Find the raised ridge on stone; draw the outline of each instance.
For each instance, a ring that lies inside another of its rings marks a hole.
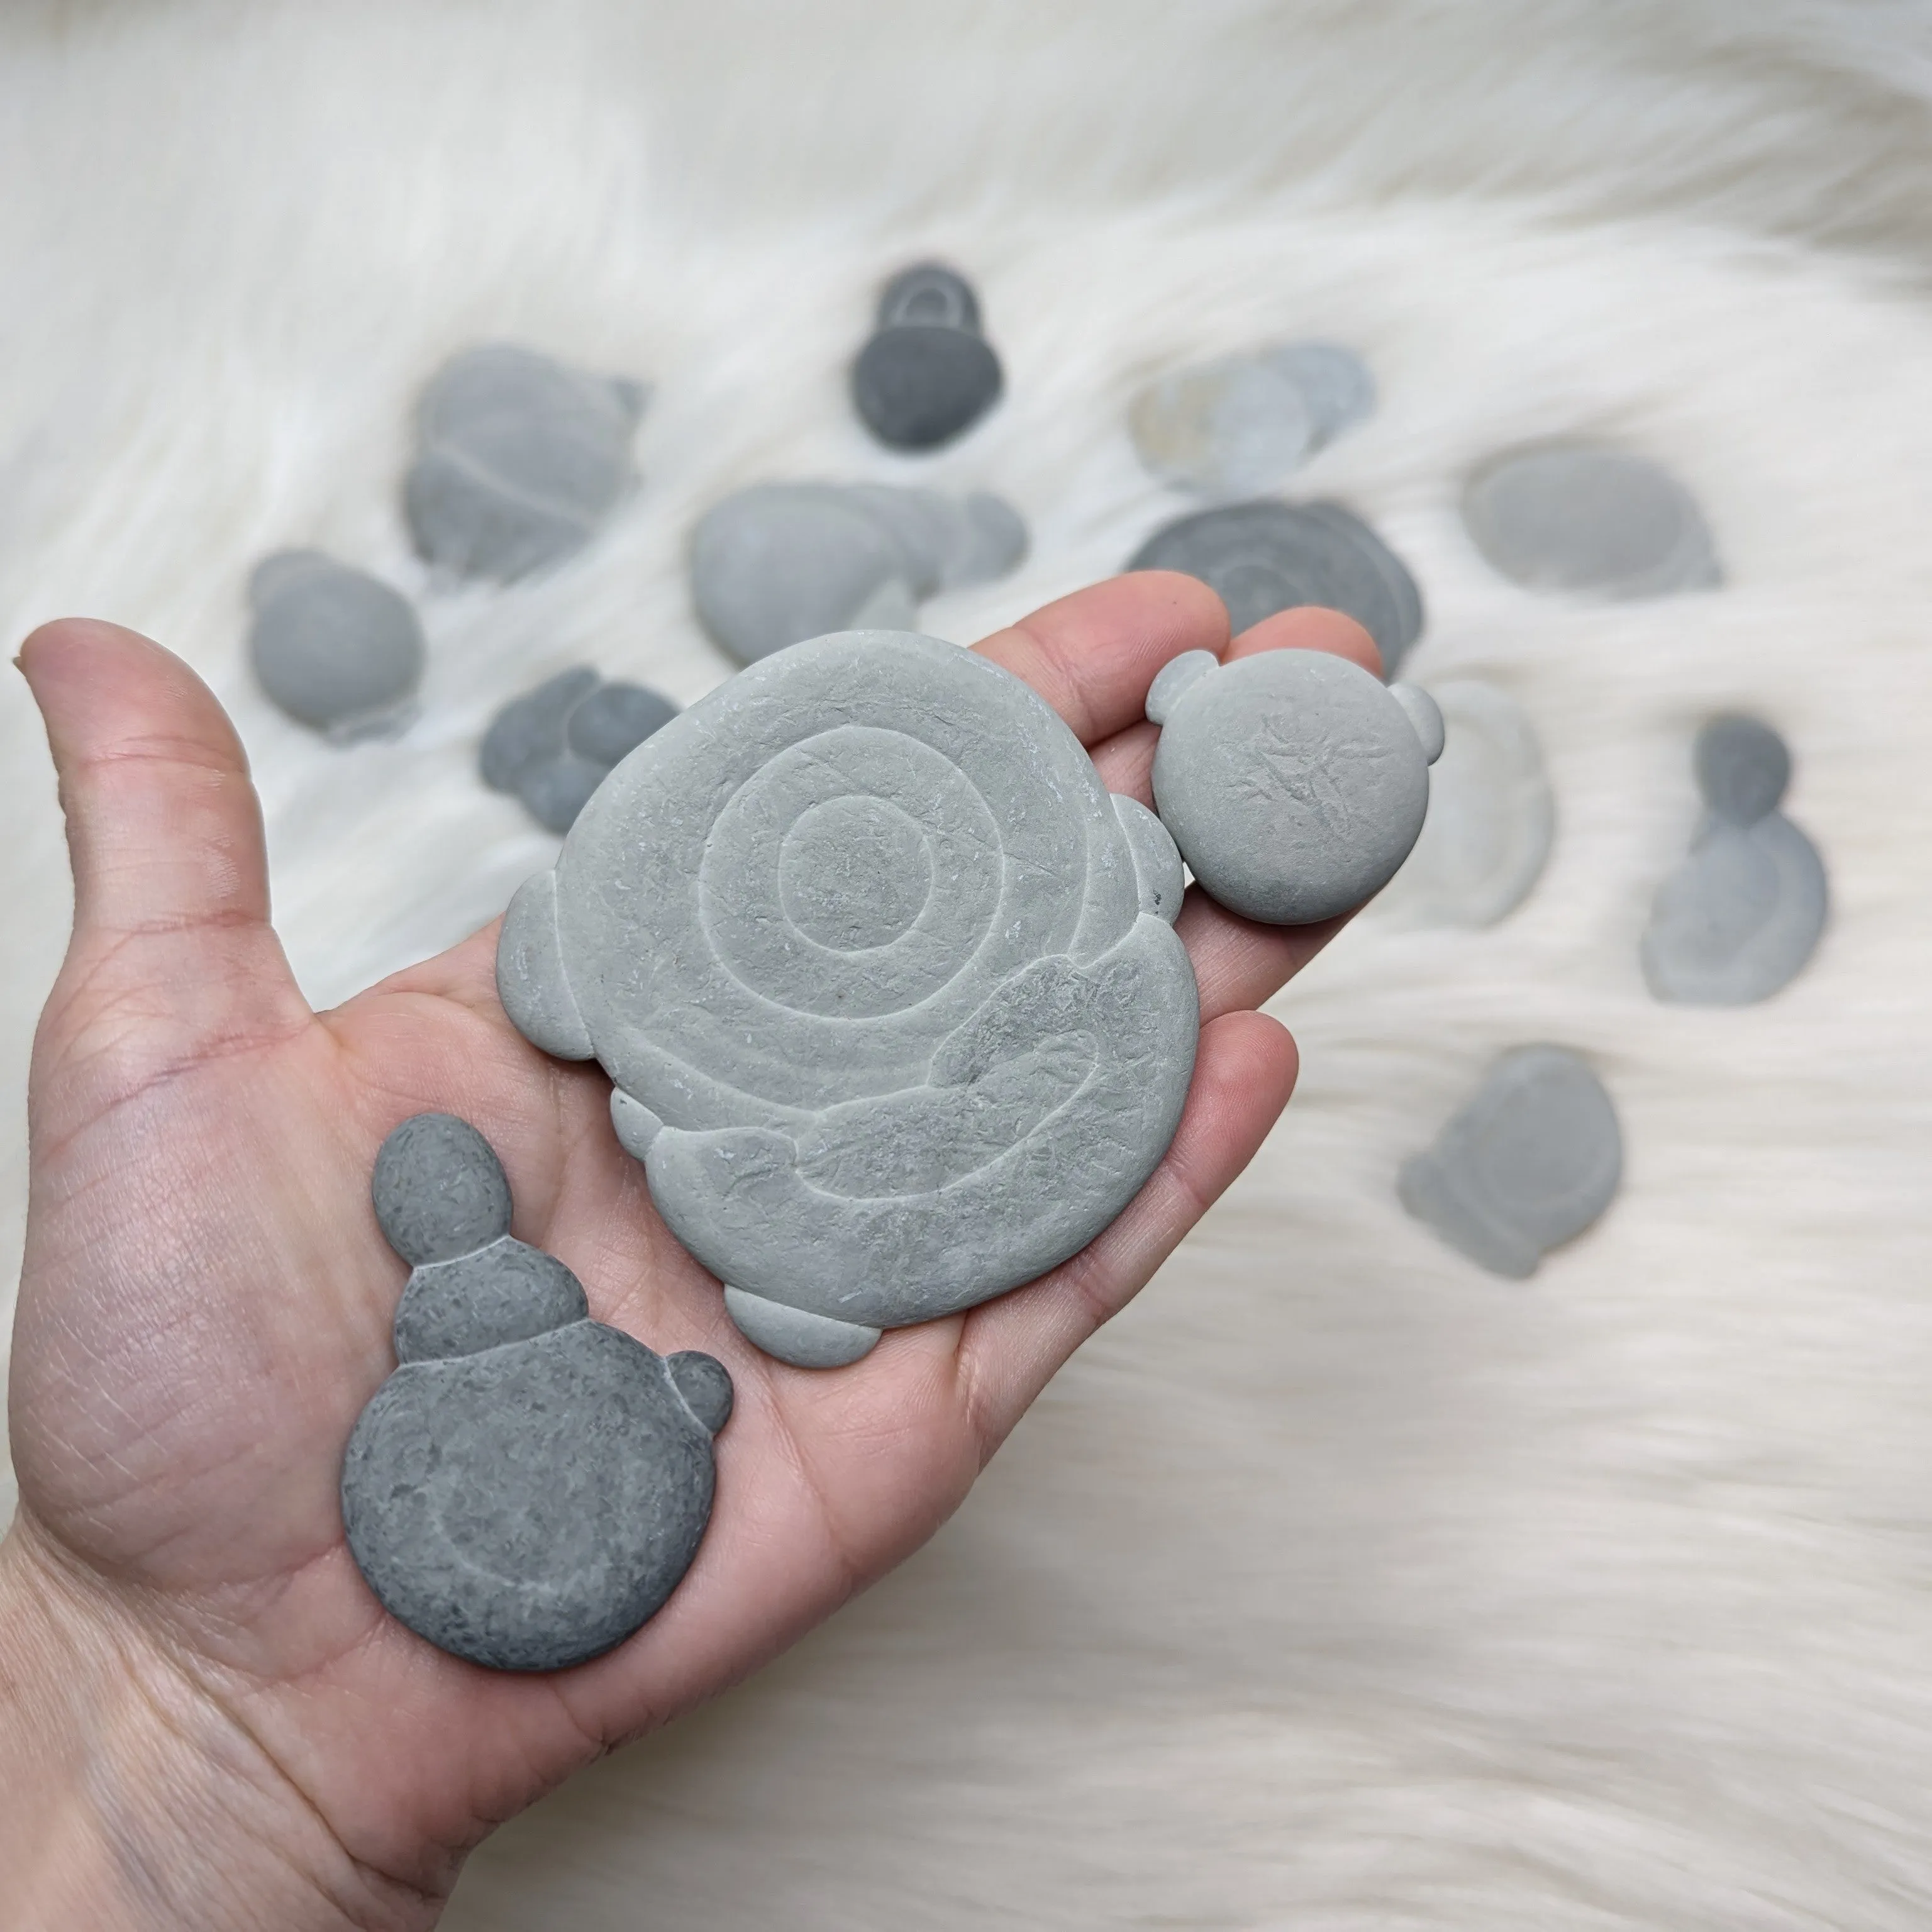
[[[878,307],[875,328],[853,364],[850,383],[855,409],[872,434],[890,447],[911,451],[934,448],[959,436],[984,416],[1001,394],[1004,379],[998,358],[981,334],[978,300],[963,278],[940,264],[922,263],[902,272],[886,286]]]
[[[249,642],[251,663],[264,691],[288,716],[337,740],[345,740],[389,728],[407,717],[427,660],[423,634],[414,610],[399,593],[380,580],[312,550],[274,553],[256,566],[248,586],[253,615]]]
[[[1599,1218],[1617,1191],[1622,1171],[1622,1138],[1614,1108],[1600,1081],[1580,1055],[1558,1046],[1540,1044],[1514,1048],[1497,1059],[1473,1098],[1445,1125],[1431,1148],[1405,1162],[1398,1180],[1398,1196],[1408,1212],[1432,1228],[1446,1243],[1492,1273],[1514,1279],[1528,1278],[1546,1252],[1583,1232]]]
[[[1697,504],[1682,484],[1654,461],[1634,452],[1583,442],[1557,441],[1504,452],[1477,469],[1465,488],[1461,507],[1466,526],[1480,552],[1500,574],[1532,590],[1592,593],[1614,598],[1641,598],[1715,586],[1723,580],[1710,532]]]
[[[1154,758],[1152,784],[1160,817],[1202,887],[1228,910],[1268,924],[1298,925],[1335,917],[1359,904],[1387,882],[1408,853],[1421,827],[1429,797],[1428,752],[1441,748],[1440,719],[1426,743],[1417,728],[1434,710],[1421,693],[1412,706],[1352,662],[1324,652],[1281,649],[1212,667],[1178,658],[1149,692],[1163,722]]]
[[[427,386],[418,410],[416,455],[404,484],[404,508],[418,550],[428,561],[459,574],[508,581],[554,564],[580,549],[636,480],[630,446],[646,394],[635,381],[592,375],[516,344],[489,344],[459,353]]]
[[[1264,500],[1197,512],[1162,526],[1143,543],[1126,566],[1130,570],[1164,568],[1179,571],[1203,580],[1223,599],[1236,635],[1280,610],[1312,604],[1341,610],[1368,628],[1382,652],[1384,677],[1394,678],[1406,652],[1422,632],[1424,615],[1420,592],[1406,568],[1375,532],[1352,512],[1330,502],[1296,506]]]
[[[653,1198],[676,1236],[727,1285],[754,1342],[799,1361],[826,1360],[820,1329],[766,1314],[766,1304],[856,1330],[901,1325],[963,1309],[1045,1272],[1098,1234],[1144,1182],[1172,1136],[1191,1072],[1198,1015],[1190,966],[1163,913],[1145,910],[1135,845],[1078,741],[1035,692],[982,657],[912,633],[854,632],[819,638],[764,659],[666,725],[602,787],[568,838],[556,872],[522,889],[506,922],[498,978],[512,1020],[573,1050],[580,1036],[614,1079],[613,1119],[644,1159]]]

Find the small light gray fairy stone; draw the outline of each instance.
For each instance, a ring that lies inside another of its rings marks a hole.
[[[1479,551],[1500,574],[1529,588],[1634,600],[1716,586],[1723,578],[1708,529],[1695,501],[1678,482],[1654,462],[1632,452],[1585,442],[1556,442],[1505,452],[1480,466],[1466,485],[1462,506],[1465,524]]]
[[[556,870],[530,880],[513,899],[499,945],[497,985],[512,1022],[546,1052],[602,1061],[615,1084],[612,1119],[673,1232],[728,1286],[732,1319],[762,1349],[807,1366],[856,1359],[880,1330],[965,1309],[1052,1269],[1106,1228],[1145,1180],[1172,1138],[1191,1073],[1198,1019],[1192,968],[1169,923],[1179,862],[1152,816],[1116,805],[1073,734],[1036,693],[983,657],[916,634],[864,632],[823,637],[764,658],[667,724],[602,785],[570,834]]]
[[[1599,1078],[1579,1055],[1559,1046],[1534,1044],[1513,1049],[1498,1058],[1474,1098],[1444,1126],[1431,1149],[1406,1162],[1398,1180],[1398,1196],[1409,1214],[1431,1227],[1444,1241],[1496,1274],[1527,1279],[1546,1252],[1581,1233],[1599,1218],[1617,1191],[1622,1171],[1622,1138],[1614,1108]]]
[[[692,536],[690,567],[693,601],[706,632],[740,662],[748,663],[805,639],[846,628],[902,628],[914,620],[918,604],[940,590],[986,581],[1016,568],[1026,553],[1026,526],[1010,506],[982,492],[958,500],[933,491],[890,486],[807,482],[756,484],[724,499],[703,516]]]
[[[1325,652],[1281,649],[1219,664],[1208,652],[1190,652],[1168,666],[1149,691],[1148,717],[1162,726],[1153,764],[1153,788],[1160,818],[1201,886],[1228,910],[1266,923],[1294,926],[1335,917],[1368,899],[1395,873],[1417,838],[1429,801],[1429,756],[1442,747],[1442,722],[1427,694],[1413,687],[1385,687],[1358,664]]]
[[[1382,651],[1385,677],[1393,678],[1405,653],[1422,633],[1424,616],[1420,592],[1408,570],[1367,525],[1340,506],[1327,503],[1296,506],[1265,500],[1209,508],[1177,520],[1155,531],[1130,560],[1127,568],[1178,570],[1203,580],[1223,599],[1235,634],[1280,610],[1310,604],[1340,610],[1364,625]]]
[[[340,742],[392,729],[407,721],[427,656],[422,628],[412,606],[389,586],[314,550],[275,553],[258,563],[250,577],[248,596],[254,616],[248,647],[256,676],[271,700],[291,716]]]
[[[399,1366],[362,1410],[345,1452],[340,1494],[350,1547],[366,1580],[389,1612],[441,1649],[500,1670],[561,1670],[609,1650],[656,1612],[688,1568],[707,1524],[715,1484],[711,1439],[729,1418],[732,1389],[722,1365],[700,1353],[660,1357],[622,1331],[590,1321],[582,1286],[560,1262],[509,1238],[509,1187],[492,1150],[474,1128],[450,1115],[426,1114],[404,1121],[379,1152],[372,1190],[379,1224],[412,1270],[398,1307],[394,1332]]]
[[[1501,920],[1523,899],[1543,870],[1554,837],[1555,806],[1538,739],[1522,709],[1501,688],[1480,680],[1454,680],[1430,686],[1446,724],[1446,748],[1431,772],[1428,811],[1417,844],[1379,902],[1417,923],[1485,928]]]
[[[497,344],[455,356],[428,385],[418,410],[416,456],[404,482],[404,508],[418,550],[430,562],[459,574],[508,581],[556,563],[579,550],[636,480],[631,445],[647,394],[638,382],[578,371],[527,348]]]
[[[1001,394],[1004,379],[998,358],[981,334],[978,300],[964,278],[941,265],[925,262],[903,271],[888,284],[880,298],[874,330],[852,367],[851,389],[856,410],[874,436],[892,448],[928,450],[958,437],[985,415]]]
[[[1130,408],[1130,430],[1137,451],[1150,473],[1172,485],[1216,495],[1246,496],[1276,485],[1373,406],[1373,383],[1359,359],[1335,344],[1307,343],[1226,356],[1165,375],[1140,392]]]
[[[500,709],[485,733],[478,757],[481,776],[492,788],[516,794],[547,830],[566,832],[586,801],[614,766],[676,713],[677,707],[658,693],[632,683],[601,682],[594,670],[580,667],[560,673]]]
[[[1779,735],[1754,719],[1729,716],[1711,722],[1699,735],[1693,763],[1707,810],[1687,859],[1660,885],[1640,950],[1650,990],[1660,1000],[1700,1005],[1744,1005],[1766,999],[1786,984],[1808,963],[1828,915],[1828,890],[1822,861],[1808,837],[1777,808],[1789,780],[1790,754]]]

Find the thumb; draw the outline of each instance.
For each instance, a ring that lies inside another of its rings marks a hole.
[[[40,1048],[122,1086],[144,1084],[190,1061],[295,1031],[309,1016],[269,922],[266,862],[260,808],[238,739],[214,696],[182,661],[136,633],[104,622],[66,619],[42,626],[27,639],[17,659],[46,723],[64,814],[74,886],[74,929],[66,960],[44,1021]]]

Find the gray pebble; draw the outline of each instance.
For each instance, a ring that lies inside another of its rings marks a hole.
[[[1493,1273],[1516,1280],[1531,1276],[1545,1252],[1580,1234],[1599,1218],[1617,1191],[1622,1171],[1622,1139],[1615,1111],[1600,1081],[1580,1056],[1562,1047],[1537,1044],[1514,1049],[1499,1057],[1473,1099],[1446,1124],[1430,1151],[1413,1156],[1402,1168],[1397,1190],[1404,1208],[1452,1246]]]
[[[1442,748],[1441,719],[1424,693],[1407,701],[1354,663],[1324,652],[1282,649],[1215,666],[1203,652],[1175,661],[1150,689],[1149,716],[1162,726],[1153,764],[1153,788],[1160,818],[1198,881],[1220,904],[1244,916],[1274,925],[1299,925],[1338,916],[1373,895],[1395,872],[1416,840],[1429,802],[1428,752]]]
[[[753,485],[717,503],[701,518],[693,534],[690,564],[693,601],[706,632],[741,662],[749,663],[802,640],[843,628],[901,628],[913,622],[918,604],[938,590],[988,580],[1018,566],[1027,550],[1024,523],[1003,500],[980,492],[959,501],[935,492],[884,485],[803,482]]]
[[[393,728],[407,719],[427,658],[423,634],[414,610],[399,593],[378,580],[314,550],[275,553],[255,567],[248,588],[253,616],[249,646],[253,667],[263,688],[276,705],[298,721],[341,741]]]
[[[589,667],[577,667],[556,674],[529,692],[506,704],[496,714],[486,730],[479,752],[479,770],[484,782],[495,790],[515,791],[528,771],[557,757],[563,750],[568,718],[578,704],[598,686],[598,674]]]
[[[583,806],[612,766],[676,713],[677,707],[660,694],[632,683],[600,682],[595,670],[580,667],[558,674],[501,708],[485,733],[479,754],[480,774],[493,788],[514,793],[547,830],[566,832]]]
[[[476,1130],[447,1114],[404,1121],[378,1154],[374,1186],[379,1219],[398,1251],[416,1264],[395,1319],[398,1367],[368,1402],[350,1437],[340,1484],[350,1551],[372,1590],[390,1613],[434,1645],[467,1660],[498,1670],[551,1671],[586,1660],[620,1643],[662,1606],[688,1568],[708,1522],[715,1483],[710,1439],[730,1415],[730,1379],[719,1363],[695,1352],[662,1358],[622,1332],[589,1320],[582,1287],[560,1262],[497,1233],[456,1252],[452,1246],[509,1220],[508,1190],[494,1153]]]
[[[1407,569],[1369,526],[1341,506],[1325,502],[1298,506],[1265,500],[1202,511],[1165,525],[1144,542],[1127,564],[1130,570],[1162,568],[1184,572],[1208,584],[1226,603],[1235,634],[1281,610],[1312,604],[1341,610],[1368,628],[1382,654],[1384,676],[1393,678],[1406,651],[1421,634],[1424,616],[1419,591]]]
[[[1041,1274],[1090,1241],[1137,1192],[1172,1138],[1191,1072],[1198,1018],[1191,967],[1160,904],[1178,866],[1151,820],[1131,833],[1072,733],[1028,686],[980,656],[910,633],[854,632],[820,638],[762,660],[665,726],[602,787],[570,834],[556,871],[528,881],[513,900],[499,946],[497,983],[512,1021],[546,1051],[600,1059],[615,1084],[612,1116],[623,1144],[644,1159],[653,1200],[680,1240],[731,1289],[733,1317],[760,1348],[806,1365],[857,1358],[880,1330],[958,1311]]]
[[[1637,599],[1714,586],[1723,580],[1710,533],[1696,502],[1682,484],[1655,463],[1634,453],[1586,443],[1563,441],[1507,452],[1482,466],[1470,478],[1462,497],[1464,521],[1478,549],[1498,573],[1530,588]]]
[[[894,448],[924,451],[955,439],[982,418],[1002,393],[1003,376],[998,358],[981,334],[978,301],[962,277],[938,264],[920,264],[896,275],[881,296],[875,330],[852,366],[851,389],[856,411],[877,439]]]
[[[679,708],[657,692],[632,683],[611,681],[586,696],[571,712],[566,735],[570,751],[592,764],[612,767],[676,715]]]
[[[454,357],[428,384],[418,407],[417,454],[404,483],[404,507],[418,549],[427,560],[457,574],[508,581],[557,562],[580,548],[636,479],[630,446],[646,395],[638,383],[580,372],[530,350],[500,344],[472,349]]]
[[[1748,1005],[1767,998],[1786,985],[1808,962],[1821,938],[1828,911],[1828,888],[1822,859],[1806,835],[1776,808],[1788,783],[1791,760],[1781,737],[1754,719],[1726,716],[1706,725],[1694,748],[1694,766],[1707,809],[1688,857],[1660,886],[1640,946],[1641,962],[1651,990],[1660,1000],[1702,1005]]]

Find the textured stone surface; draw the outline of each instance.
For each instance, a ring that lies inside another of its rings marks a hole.
[[[1723,580],[1712,541],[1700,510],[1684,487],[1658,464],[1634,453],[1586,443],[1554,442],[1504,453],[1479,468],[1464,488],[1462,511],[1468,532],[1486,559],[1502,574],[1529,587],[1634,599],[1714,586]]]
[[[1042,1273],[1091,1240],[1133,1196],[1172,1138],[1191,1071],[1198,1016],[1190,965],[1162,915],[1143,912],[1142,874],[1118,812],[1073,734],[1027,686],[979,656],[913,634],[864,632],[826,637],[758,663],[667,725],[602,787],[570,835],[556,872],[529,882],[513,902],[499,949],[498,984],[512,1021],[548,1051],[595,1051],[622,1095],[612,1110],[626,1144],[643,1153],[653,1198],[679,1238],[723,1281],[746,1296],[861,1329],[898,1326],[966,1307]],[[772,1317],[749,1324],[761,1347],[786,1348]],[[790,1358],[823,1359],[816,1341]]]
[[[1493,1273],[1518,1280],[1532,1275],[1544,1254],[1594,1224],[1615,1196],[1621,1177],[1622,1139],[1615,1111],[1602,1084],[1582,1058],[1561,1046],[1533,1044],[1501,1055],[1472,1100],[1444,1126],[1432,1148],[1404,1164],[1397,1186],[1402,1204],[1449,1244]]]
[[[1002,392],[1003,376],[998,357],[980,333],[980,304],[970,287],[956,272],[936,264],[919,264],[894,277],[881,295],[874,330],[852,366],[851,391],[856,410],[876,438],[893,448],[916,451],[933,448],[962,435],[990,409]]]
[[[1265,500],[1201,511],[1170,523],[1154,533],[1132,557],[1127,568],[1174,568],[1208,583],[1227,605],[1236,634],[1276,611],[1307,604],[1336,608],[1355,617],[1373,636],[1382,654],[1384,676],[1393,677],[1405,653],[1421,634],[1424,620],[1420,592],[1408,570],[1368,526],[1341,506],[1327,503],[1295,506]]]
[[[583,1288],[560,1262],[507,1237],[510,1196],[500,1166],[482,1135],[453,1116],[425,1114],[402,1123],[380,1151],[372,1189],[379,1221],[398,1252],[415,1264],[395,1317],[398,1367],[365,1406],[349,1440],[340,1484],[344,1522],[352,1552],[372,1589],[390,1612],[434,1645],[472,1662],[502,1670],[552,1670],[583,1661],[619,1643],[662,1606],[688,1568],[707,1525],[714,1487],[711,1440],[731,1410],[730,1380],[721,1364],[696,1352],[662,1358],[622,1332],[589,1320]]]
[[[1521,706],[1498,687],[1479,680],[1455,680],[1430,687],[1445,723],[1445,748],[1431,772],[1428,810],[1420,837],[1380,902],[1418,923],[1486,927],[1507,916],[1528,892],[1546,865],[1554,833],[1555,803],[1536,735]]]
[[[893,628],[912,621],[918,603],[940,589],[988,580],[1016,568],[1027,550],[1026,526],[1010,505],[982,492],[958,500],[932,491],[884,485],[806,482],[756,484],[724,500],[704,515],[693,534],[690,567],[693,602],[706,632],[741,662],[749,663],[802,640],[846,628]]]
[[[1660,1000],[1693,1004],[1731,1005],[1756,1003],[1780,990],[1807,964],[1822,934],[1828,910],[1828,889],[1822,861],[1808,837],[1777,808],[1789,779],[1790,756],[1780,736],[1755,720],[1732,716],[1714,720],[1700,733],[1693,765],[1707,810],[1688,856],[1660,886],[1640,946],[1641,962],[1651,991]]]
[[[507,581],[557,562],[580,549],[635,481],[631,443],[646,398],[640,384],[580,371],[525,347],[493,344],[457,355],[428,383],[418,408],[416,455],[404,482],[404,509],[418,550],[430,562],[459,574]]]
[[[276,553],[260,562],[251,575],[248,593],[253,616],[248,647],[254,671],[265,692],[279,707],[298,721],[340,740],[384,730],[406,720],[421,680],[427,655],[421,626],[411,605],[391,586],[316,551]]]
[[[1245,916],[1274,924],[1303,924],[1335,916],[1361,903],[1389,880],[1413,845],[1422,824],[1430,792],[1426,749],[1406,704],[1360,666],[1326,652],[1286,649],[1211,668],[1188,662],[1149,694],[1163,722],[1153,764],[1153,788],[1160,818],[1200,884],[1220,904]]]
[[[594,670],[580,668],[560,673],[500,709],[487,730],[479,752],[479,770],[487,784],[518,795],[540,823],[554,832],[565,832],[611,767],[676,713],[677,707],[661,694],[634,684],[601,682]]]

